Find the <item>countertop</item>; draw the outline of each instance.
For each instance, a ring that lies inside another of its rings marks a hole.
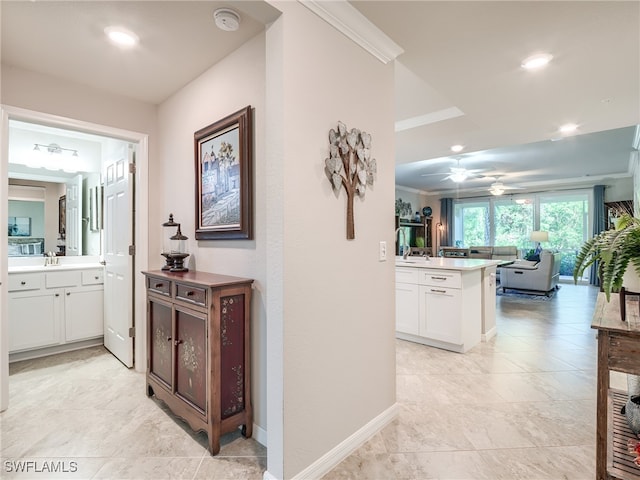
[[[422,268],[429,269],[437,269],[463,271],[468,271],[481,269],[487,267],[499,265],[504,262],[498,260],[463,258],[439,257],[430,257],[427,259],[424,257],[408,257],[406,260],[401,257],[396,257],[396,267]]]
[[[101,269],[105,267],[99,263],[69,263],[70,264],[47,265],[49,266],[39,265],[32,265],[10,266],[8,268],[8,273],[21,273],[44,272],[66,271],[71,270]]]

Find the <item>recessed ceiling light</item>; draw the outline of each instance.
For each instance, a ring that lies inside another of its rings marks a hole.
[[[529,57],[524,60],[521,65],[524,68],[528,70],[532,70],[540,68],[545,66],[552,60],[553,56],[549,54],[537,54]]]
[[[451,147],[451,151],[455,153],[457,153],[463,150],[464,148],[464,146],[462,145],[454,145]]]
[[[561,126],[559,130],[561,133],[566,134],[571,133],[576,131],[578,127],[578,125],[574,124],[566,124],[562,126]]]
[[[139,41],[139,37],[134,33],[122,27],[116,26],[109,26],[104,29],[105,33],[111,42],[120,47],[126,48],[135,46]]]

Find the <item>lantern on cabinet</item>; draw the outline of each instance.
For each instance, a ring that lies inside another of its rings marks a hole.
[[[180,225],[174,221],[173,214],[169,214],[169,220],[162,224],[162,250],[161,254],[165,259],[166,262],[162,269],[164,271],[170,270],[174,265],[174,261],[171,255],[171,246],[172,248],[171,238],[174,233],[174,229]]]
[[[189,238],[182,234],[180,224],[178,224],[176,234],[170,238],[171,244],[171,252],[168,254],[173,261],[173,266],[168,270],[171,272],[184,272],[188,271],[188,268],[184,267],[184,259],[190,255],[187,252],[187,245],[186,241]]]

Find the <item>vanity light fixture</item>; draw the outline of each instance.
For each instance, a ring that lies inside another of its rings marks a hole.
[[[109,26],[104,29],[105,33],[111,42],[117,46],[123,48],[129,48],[133,47],[139,43],[139,38],[136,34],[129,30],[123,27],[117,26]]]
[[[541,68],[545,66],[554,58],[551,54],[539,54],[533,55],[525,59],[520,65],[527,70],[535,70]]]
[[[62,147],[57,144],[53,143],[47,145],[35,143],[33,151],[42,152],[44,151],[40,149],[40,147],[44,148],[47,153],[52,154],[61,154],[65,151],[72,152],[72,156],[78,157],[78,151],[75,149],[71,149]]]

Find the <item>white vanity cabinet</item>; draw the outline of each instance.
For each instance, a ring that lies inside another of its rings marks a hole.
[[[12,356],[12,360],[24,359],[49,353],[55,353],[79,347],[78,341],[85,341],[89,344],[101,344],[103,333],[103,270],[99,268],[55,271],[53,266],[46,268],[42,271],[24,272],[9,272],[9,303],[9,352]]]

